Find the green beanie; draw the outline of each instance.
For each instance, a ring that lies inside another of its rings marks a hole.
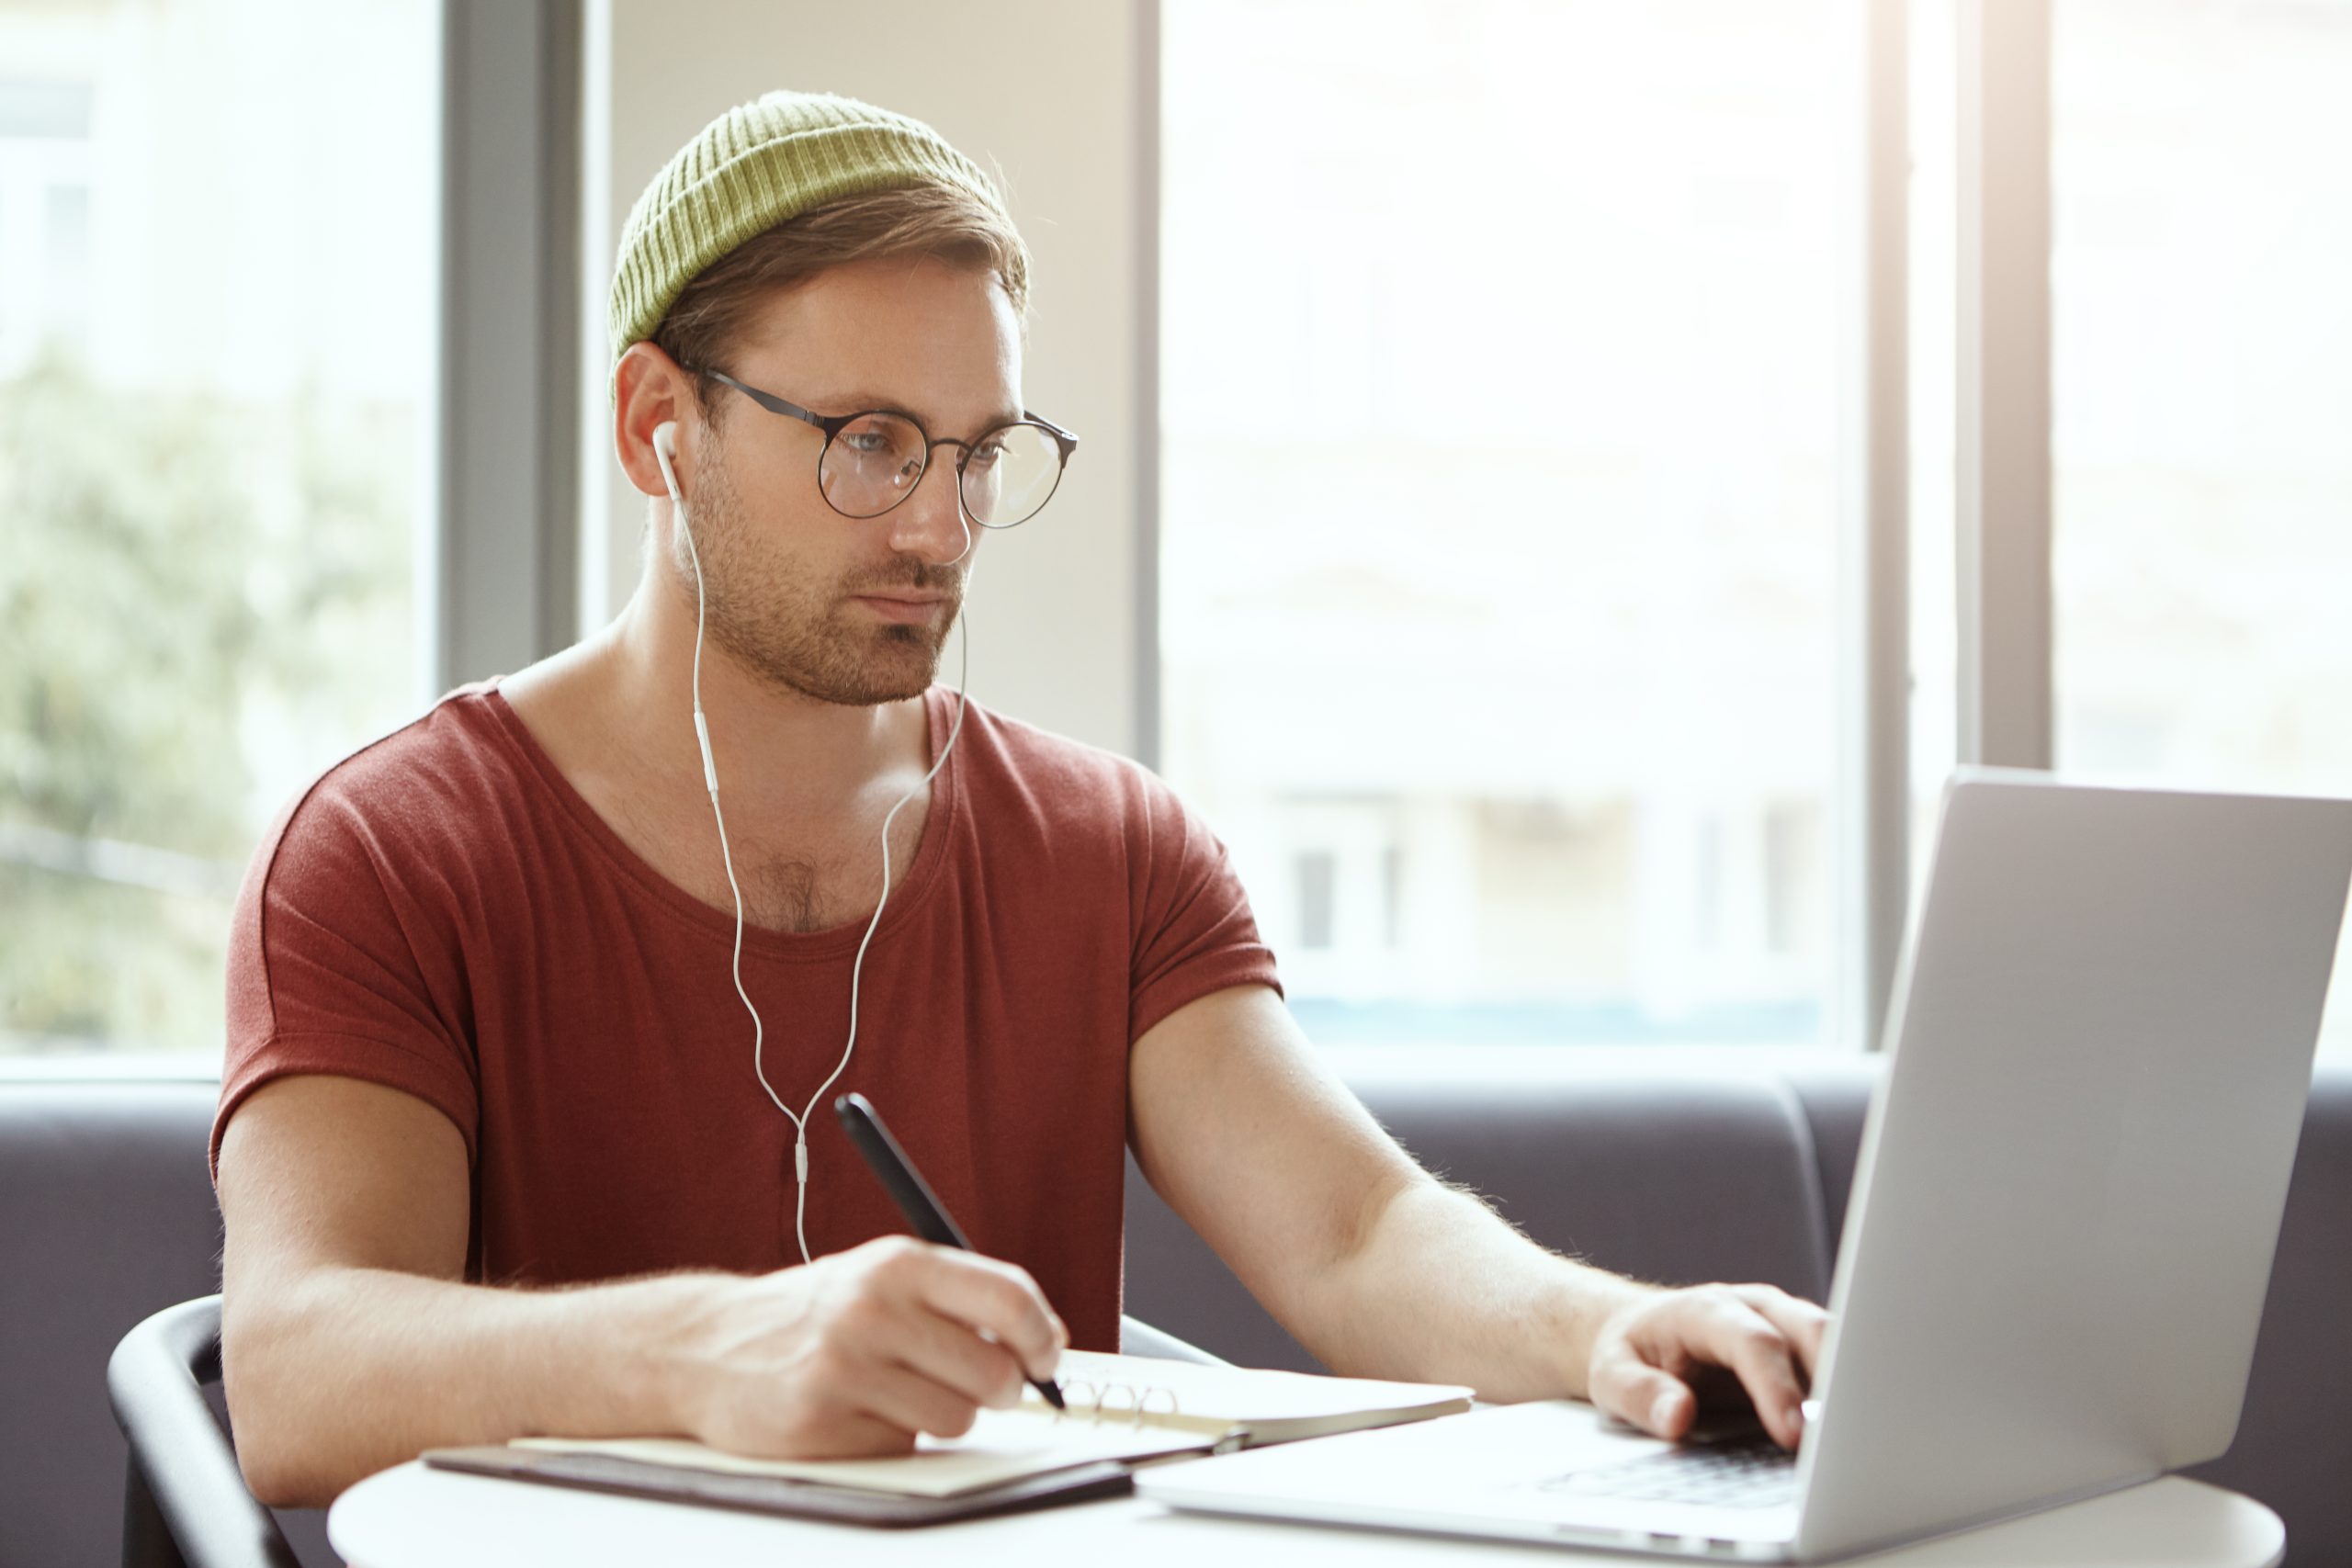
[[[613,363],[633,344],[651,337],[676,298],[697,275],[741,244],[781,222],[845,196],[930,185],[960,186],[1001,214],[1005,204],[989,177],[924,123],[848,97],[777,90],[718,116],[673,156],[640,195],[622,232],[607,310]]]

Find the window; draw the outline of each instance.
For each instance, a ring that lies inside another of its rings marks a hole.
[[[1859,325],[1855,217],[1837,176],[1860,161],[1854,62],[1869,18],[1908,17],[1909,839],[1915,884],[1959,743],[1959,643],[2020,646],[1996,613],[1963,627],[1955,601],[1959,7],[1951,0],[1763,8],[1704,0],[1647,6],[1190,1],[1164,17],[1162,641],[1165,766],[1232,844],[1310,1033],[1326,1042],[1823,1040],[1832,997],[1861,994],[1833,934],[1867,912],[1833,907],[1832,862],[1868,807],[1832,782],[1837,687],[1859,688],[1860,648],[1837,648],[1836,479],[1863,459],[1832,430],[1838,362]],[[2066,773],[2352,795],[2352,623],[2338,609],[2352,565],[2352,0],[2052,0],[2052,647],[2004,679],[2050,682],[2054,762]],[[2352,1051],[2351,1001],[2332,1010],[2321,1050]],[[1313,856],[1317,897],[1292,894]]]
[[[1684,0],[1642,6],[1403,0],[1374,6],[1191,0],[1163,11],[1162,625],[1166,771],[1231,846],[1309,1035],[1326,1042],[1817,1041],[1832,980],[1827,821],[1833,807],[1838,365],[1849,105],[1841,6]]]
[[[288,0],[70,3],[0,15],[0,1054],[219,1054],[224,939],[244,861],[277,807],[334,758],[409,717],[420,696],[413,582],[423,483],[434,287],[437,8],[426,0],[360,0],[323,9]]]
[[[2058,0],[2052,34],[2053,654],[2059,765],[2187,783],[2352,795],[2352,5],[2341,0]],[[2352,1053],[2352,943],[2346,943],[2322,1049]]]

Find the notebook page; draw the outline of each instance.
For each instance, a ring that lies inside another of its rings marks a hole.
[[[1005,1411],[982,1409],[969,1433],[948,1440],[922,1434],[912,1455],[873,1459],[775,1461],[737,1456],[686,1438],[579,1439],[541,1438],[514,1439],[511,1447],[605,1455],[660,1465],[811,1482],[905,1495],[948,1497],[1026,1477],[1102,1460],[1136,1460],[1207,1449],[1207,1441],[1185,1430],[1057,1418],[1033,1393],[1033,1403]]]
[[[1466,1410],[1474,1393],[1469,1387],[1333,1377],[1070,1350],[1063,1352],[1057,1375],[1068,1393],[1074,1382],[1106,1397],[1103,1404],[1122,1415],[1141,1398],[1147,1423],[1160,1424],[1171,1399],[1183,1425],[1201,1430],[1291,1426],[1322,1428],[1333,1419]]]

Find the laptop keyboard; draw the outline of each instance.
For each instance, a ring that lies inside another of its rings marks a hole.
[[[1541,1490],[1649,1501],[1665,1501],[1736,1507],[1765,1507],[1794,1502],[1797,1456],[1763,1437],[1719,1444],[1680,1447],[1611,1465],[1577,1471],[1542,1483]]]

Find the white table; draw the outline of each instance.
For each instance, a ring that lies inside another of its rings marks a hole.
[[[1526,1568],[1571,1553],[1556,1549],[1182,1515],[1130,1496],[922,1529],[884,1530],[738,1513],[436,1471],[412,1461],[352,1486],[334,1503],[327,1523],[333,1544],[355,1568],[506,1568],[526,1562],[763,1568],[925,1563],[1054,1565],[1100,1562],[1111,1568],[1226,1568],[1277,1559],[1285,1564],[1436,1564],[1484,1561]],[[2271,1568],[2282,1561],[2286,1532],[2274,1512],[2244,1495],[2173,1476],[2052,1511],[1869,1559],[1896,1568]],[[1626,1564],[1630,1557],[1589,1557]]]

